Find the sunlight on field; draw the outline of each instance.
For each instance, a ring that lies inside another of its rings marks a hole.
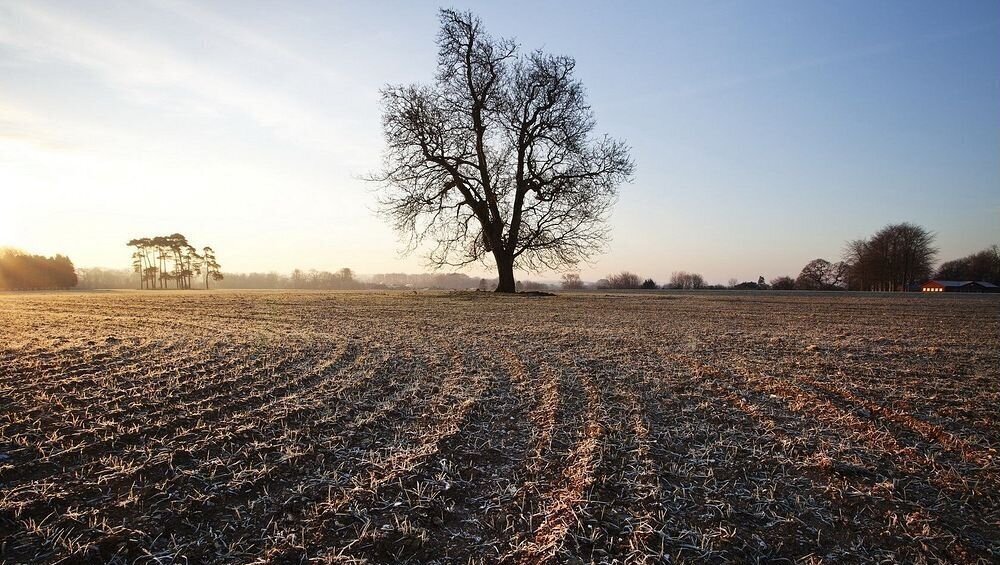
[[[1000,552],[996,514],[1000,498],[997,458],[1000,348],[996,297],[749,296],[736,294],[568,295],[546,298],[502,297],[487,293],[119,293],[0,295],[0,484],[0,547],[11,562],[174,560],[197,562],[298,562],[301,558],[442,561],[750,561],[782,558],[896,562],[989,560]]]

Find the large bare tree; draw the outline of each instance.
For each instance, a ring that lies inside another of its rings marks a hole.
[[[428,243],[431,265],[457,267],[493,259],[499,276],[497,292],[515,292],[514,269],[556,269],[577,264],[603,249],[609,232],[605,221],[617,194],[617,187],[631,178],[634,166],[625,142],[591,135],[596,124],[581,83],[574,77],[575,59],[536,51],[520,54],[516,42],[487,35],[480,20],[468,12],[441,10],[437,77],[431,85],[389,86],[382,90],[384,133],[387,145],[384,170],[372,177],[384,184],[380,207],[396,230],[408,237],[409,252]]]

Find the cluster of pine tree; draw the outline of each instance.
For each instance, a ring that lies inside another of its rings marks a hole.
[[[164,289],[172,287],[178,289],[190,289],[196,276],[203,277],[205,289],[209,288],[209,280],[218,281],[224,279],[213,248],[207,246],[199,253],[182,234],[175,233],[171,235],[131,239],[127,245],[136,249],[132,256],[133,271],[138,275],[138,288],[143,289]]]

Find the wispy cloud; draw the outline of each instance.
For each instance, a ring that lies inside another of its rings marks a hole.
[[[336,136],[336,128],[330,117],[298,101],[280,90],[229,75],[226,68],[213,67],[184,56],[163,43],[150,38],[123,34],[62,10],[33,3],[11,3],[0,6],[0,44],[14,50],[23,57],[39,61],[49,60],[77,66],[88,70],[135,102],[178,108],[200,108],[203,112],[238,113],[282,138],[312,145],[321,144]],[[257,41],[261,49],[272,48],[262,39],[252,40],[249,32],[232,26],[228,33],[244,42]],[[283,58],[295,58],[293,53],[277,49]]]
[[[313,80],[330,81],[344,87],[350,82],[350,78],[341,73],[336,72],[331,66],[324,64],[289,47],[285,44],[270,37],[260,30],[238,23],[207,8],[202,4],[193,3],[183,0],[151,0],[151,3],[162,10],[183,18],[193,24],[246,49],[252,51],[255,57],[263,57],[282,64]]]
[[[900,40],[882,42],[845,49],[824,55],[806,58],[750,72],[733,75],[719,80],[684,87],[666,94],[684,98],[704,96],[728,92],[750,84],[777,80],[814,70],[873,58],[901,51],[910,47],[917,43],[934,43],[952,40],[991,31],[1000,25],[1000,20],[992,20],[958,28],[940,29],[926,35],[921,40],[908,42]]]
[[[0,139],[7,143],[28,145],[42,150],[64,150],[69,148],[73,145],[60,133],[56,125],[32,112],[0,99]]]
[[[798,61],[774,66],[753,72],[733,75],[717,81],[698,85],[694,85],[682,88],[670,94],[683,98],[703,96],[717,94],[733,90],[754,83],[776,80],[808,71],[858,60],[865,59],[897,50],[903,46],[898,42],[886,42],[842,51],[828,55],[803,59]]]

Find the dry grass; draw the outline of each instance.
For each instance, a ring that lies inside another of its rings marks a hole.
[[[612,296],[500,297],[489,294],[202,293],[0,294],[0,553],[4,562],[541,562],[655,563],[680,561],[987,562],[1000,560],[1000,301],[995,297],[900,297],[695,294]]]

